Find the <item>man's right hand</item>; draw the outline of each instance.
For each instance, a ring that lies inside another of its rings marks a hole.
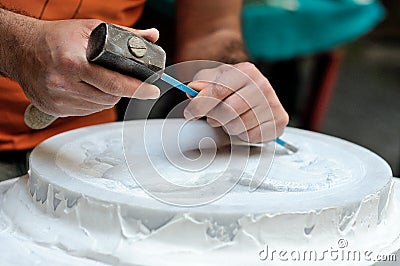
[[[86,48],[91,31],[103,21],[90,19],[84,20],[77,20],[43,21],[20,15],[0,9],[0,33],[8,35],[0,42],[1,58],[6,57],[6,64],[0,67],[1,72],[18,81],[31,103],[46,113],[59,117],[88,115],[112,107],[123,97],[129,97],[143,99],[153,99],[159,96],[159,89],[154,85],[143,83],[139,80],[116,72],[88,62],[86,58]],[[155,28],[147,30],[131,30],[154,43],[158,38],[158,32]]]

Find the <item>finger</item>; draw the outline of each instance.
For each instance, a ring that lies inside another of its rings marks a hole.
[[[261,104],[265,108],[270,108],[267,100],[261,91],[257,88],[255,84],[251,84],[231,95],[222,102],[225,104],[221,104],[221,103],[211,110],[206,116],[215,117],[220,121],[221,125],[224,125],[241,115],[255,107]],[[232,108],[235,115],[232,115],[232,113],[229,109]]]
[[[202,91],[195,83],[193,87],[191,82],[191,87],[196,90],[201,90],[197,96],[190,101],[188,105],[185,109],[184,115],[186,119],[199,118],[205,116],[214,108],[219,104],[223,102],[223,99],[234,92],[234,90],[224,86],[220,84],[212,84],[208,83]],[[206,94],[202,92],[207,91]],[[204,84],[204,82],[201,83]]]
[[[220,73],[223,70],[220,68],[211,68],[209,69],[203,69],[196,73],[193,78],[193,79],[194,80],[187,85],[191,87],[193,86],[198,89],[200,90],[200,89],[204,88],[204,85],[208,85],[211,82],[215,81],[217,77]]]
[[[131,27],[122,26],[118,25],[118,26],[136,34],[154,43],[155,42],[159,39],[159,32],[156,28],[144,29],[144,30],[129,28]]]
[[[98,112],[103,110],[112,108],[115,105],[107,105],[94,103],[92,102],[84,101],[80,99],[78,100],[73,98],[63,99],[56,98],[53,102],[54,103],[53,110],[51,110],[51,114],[55,115],[59,117],[74,116],[81,116],[90,114]]]
[[[246,85],[251,79],[245,74],[235,67],[230,65],[223,65],[215,69],[207,70],[200,71],[199,75],[195,77],[195,81],[189,84],[190,86],[197,90],[201,90],[198,96],[205,96],[214,97],[218,99],[222,100],[234,92],[240,89]],[[205,83],[208,86],[204,86]]]
[[[238,135],[249,130],[258,126],[266,122],[273,120],[273,117],[269,109],[264,107],[259,106],[246,112],[242,115],[231,121],[223,125],[227,133],[231,135]]]
[[[81,74],[81,79],[85,82],[106,93],[112,95],[119,97],[125,97],[143,99],[154,99],[159,97],[160,93],[159,88],[151,84],[145,83],[137,79],[119,73],[94,64],[90,64],[87,62],[84,67],[84,69]]]
[[[62,117],[77,116],[85,116],[89,115],[106,110],[106,109],[110,109],[114,107],[115,106],[103,106],[103,108],[99,109],[84,109],[76,108],[70,111],[68,114],[58,115],[58,117]]]
[[[238,135],[237,136],[241,139],[248,142],[257,143],[270,141],[276,139],[279,135],[283,133],[284,132],[276,132],[276,127],[274,121],[268,121],[261,124]]]
[[[191,100],[188,105],[185,109],[184,112],[184,116],[187,120],[196,119],[200,118],[207,115],[208,111],[215,107],[217,105],[221,102],[220,100],[212,97],[205,97],[207,96],[199,97],[197,96],[192,99]]]
[[[186,85],[193,89],[199,92],[200,91],[207,87],[209,84],[209,82],[196,81],[192,82],[191,82]]]
[[[240,116],[233,107],[229,105],[224,102],[222,102],[218,104],[216,108],[212,109],[207,115],[207,121],[211,127],[218,127],[224,125],[228,122],[234,120]]]
[[[204,116],[223,100],[238,90],[246,86],[247,84],[252,82],[247,75],[245,75],[236,68],[232,66],[225,65],[224,67],[220,67],[216,69],[219,74],[215,76],[215,81],[209,81],[205,80],[192,82],[190,85],[193,89],[201,91],[200,92],[197,97],[192,100],[189,104],[186,109],[186,113],[191,115],[193,117],[199,117]],[[206,75],[199,75],[200,77],[204,77]],[[213,75],[210,71],[209,76]],[[207,82],[207,86],[203,85]],[[207,71],[202,71],[205,73]]]
[[[114,25],[134,33],[154,43],[158,40],[159,36],[159,31],[155,28],[145,29],[143,30],[135,29],[128,27],[120,25]],[[90,35],[94,28],[104,21],[102,21],[95,19],[88,19],[86,20],[88,32],[84,32],[88,39]]]
[[[159,39],[159,31],[155,28],[149,28],[151,29],[139,30],[133,29],[133,32],[138,35],[154,43]]]
[[[74,83],[74,88],[71,92],[71,96],[77,98],[75,99],[80,99],[86,101],[103,105],[113,105],[117,104],[121,97],[120,97],[105,93],[102,91],[84,82],[79,82],[75,84]]]

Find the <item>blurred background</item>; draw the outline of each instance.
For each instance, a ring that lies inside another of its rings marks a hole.
[[[243,33],[248,51],[252,61],[259,67],[270,81],[291,117],[289,125],[339,137],[360,145],[376,153],[385,159],[391,167],[395,176],[400,177],[400,1],[394,0],[245,0],[242,15]],[[175,38],[174,0],[147,0],[145,14],[135,27],[140,28],[157,27],[161,33],[158,43],[167,51],[168,65],[173,64],[173,50]],[[165,101],[170,105],[183,99],[182,95],[172,93]],[[153,117],[163,117],[168,108],[158,108]],[[131,118],[142,118],[138,110],[131,110],[137,116]],[[134,103],[140,110],[141,102]],[[123,119],[124,111],[119,118]],[[126,105],[123,101],[120,106]]]
[[[327,114],[322,124],[321,131],[325,133],[343,138],[370,149],[385,159],[391,166],[395,176],[400,177],[400,45],[400,0],[381,0],[385,8],[386,15],[384,20],[368,33],[357,40],[344,46],[345,52],[334,87],[333,94],[327,110]]]

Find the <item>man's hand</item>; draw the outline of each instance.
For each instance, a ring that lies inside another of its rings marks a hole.
[[[237,135],[240,139],[251,142],[264,142],[272,140],[281,135],[288,122],[288,115],[280,103],[273,89],[268,81],[255,66],[249,63],[241,63],[234,65],[223,65],[213,69],[206,69],[201,71],[194,77],[194,81],[188,85],[194,89],[200,91],[198,95],[191,100],[184,113],[186,119],[200,118],[206,115],[208,124],[214,127],[222,126],[225,131],[231,135]]]
[[[148,84],[141,85],[141,81],[88,62],[86,58],[86,50],[89,36],[91,32],[102,21],[96,20],[78,20],[42,21],[5,11],[18,18],[7,23],[18,23],[16,27],[7,29],[13,37],[17,51],[12,51],[8,54],[15,56],[7,61],[10,69],[0,69],[6,74],[19,82],[26,95],[35,106],[45,112],[58,117],[86,115],[113,107],[122,97],[131,97],[143,99],[155,98],[159,97],[159,90],[156,86]],[[139,31],[133,31],[154,43],[158,38],[158,31],[154,29]],[[25,34],[12,31],[22,31],[26,30]],[[2,50],[7,45],[1,45]],[[4,22],[4,16],[0,16]]]

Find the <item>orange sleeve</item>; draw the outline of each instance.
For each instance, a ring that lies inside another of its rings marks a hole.
[[[48,127],[42,130],[33,130],[27,127],[24,122],[24,112],[29,104],[29,101],[24,94],[17,82],[0,76],[0,146],[0,151],[15,150],[23,150],[30,149],[49,137],[65,131],[85,126],[115,121],[116,117],[115,110],[111,109],[87,116],[77,117],[60,118]]]

